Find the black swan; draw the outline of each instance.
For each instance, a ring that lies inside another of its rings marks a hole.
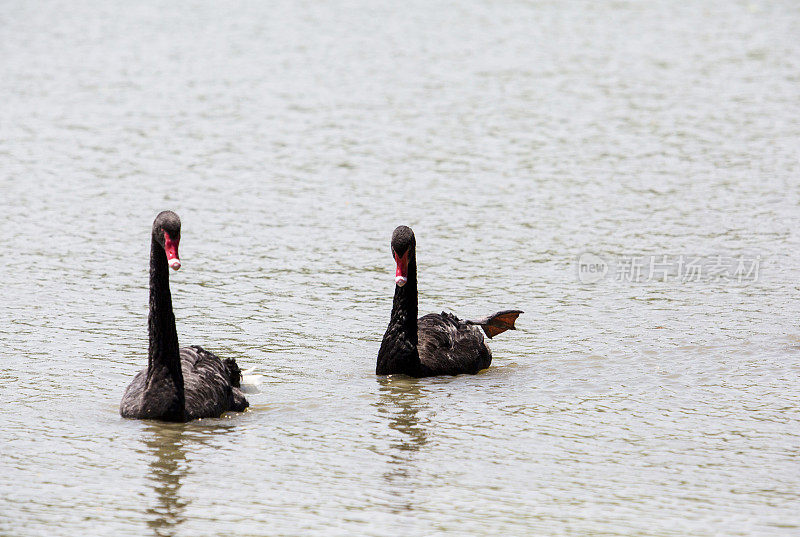
[[[120,406],[120,414],[126,418],[184,422],[199,418],[217,417],[227,411],[244,411],[249,405],[241,390],[241,372],[234,359],[222,360],[212,353],[198,346],[179,349],[169,285],[169,267],[177,271],[181,266],[178,255],[181,223],[179,217],[172,211],[163,211],[156,216],[152,230],[150,265],[150,293],[148,327],[149,335],[148,366],[137,374],[124,393]]]
[[[490,366],[492,355],[478,326],[491,338],[507,330],[514,330],[517,317],[523,312],[519,310],[505,310],[478,321],[463,321],[450,313],[428,314],[418,319],[417,271],[414,233],[408,226],[398,226],[393,233],[391,243],[392,253],[396,262],[396,285],[390,321],[378,354],[376,375],[403,374],[415,377],[469,373],[473,374]]]

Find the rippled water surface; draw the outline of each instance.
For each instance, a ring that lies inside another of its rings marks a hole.
[[[0,534],[7,535],[604,535],[797,535],[800,530],[800,142],[800,7],[795,1],[508,1],[446,2],[4,2],[0,4],[0,399]],[[182,270],[170,276],[181,344],[200,344],[266,376],[247,413],[178,426],[122,420],[117,407],[125,386],[146,362],[147,274],[150,224],[165,207],[182,215]],[[495,338],[493,367],[475,376],[416,380],[374,376],[375,356],[391,308],[394,268],[388,244],[393,227],[413,225],[418,243],[421,312],[448,310],[473,318],[507,307],[523,308],[518,330]],[[682,280],[644,275],[632,283],[620,269],[625,260],[667,255],[756,259],[759,277]],[[575,260],[587,251],[612,267],[601,282],[582,283]]]

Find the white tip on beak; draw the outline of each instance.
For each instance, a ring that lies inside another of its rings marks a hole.
[[[176,271],[181,267],[181,263],[179,259],[175,258],[168,260],[168,261],[170,268],[171,268]]]
[[[396,276],[395,281],[397,286],[402,287],[406,284],[407,280],[407,278],[402,276]]]

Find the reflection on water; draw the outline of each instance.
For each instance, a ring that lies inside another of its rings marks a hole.
[[[382,476],[390,486],[389,491],[398,501],[391,507],[397,511],[414,509],[408,492],[411,492],[408,480],[413,476],[415,456],[428,441],[428,431],[421,422],[418,413],[427,409],[418,379],[383,377],[379,377],[379,398],[375,405],[380,417],[389,419],[389,428],[401,434],[389,444],[391,449],[388,453],[389,468]]]
[[[186,458],[186,452],[202,444],[208,433],[215,435],[230,432],[234,427],[227,425],[213,425],[150,423],[147,428],[144,443],[154,456],[149,465],[151,470],[149,476],[157,504],[147,509],[147,525],[151,528],[154,535],[160,537],[171,537],[177,534],[177,530],[186,519],[184,512],[190,501],[181,497],[180,492],[183,482],[191,470]]]
[[[156,536],[173,536],[177,527],[185,520],[183,514],[188,502],[180,498],[180,488],[188,470],[185,458],[184,439],[184,425],[172,425],[154,424],[148,431],[148,436],[144,442],[153,453],[153,458],[150,464],[151,471],[149,476],[158,503],[147,510],[148,520],[148,525]]]

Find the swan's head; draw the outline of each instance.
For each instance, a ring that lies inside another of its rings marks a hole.
[[[410,227],[406,226],[398,226],[393,233],[391,241],[391,250],[396,263],[396,271],[395,282],[398,287],[403,287],[406,283],[408,279],[408,271],[409,259],[415,255],[415,239],[414,234]]]
[[[171,211],[164,211],[158,214],[153,224],[153,237],[164,249],[167,259],[168,265],[174,270],[178,270],[181,266],[178,253],[178,248],[180,240],[180,235],[181,223],[178,215]]]

